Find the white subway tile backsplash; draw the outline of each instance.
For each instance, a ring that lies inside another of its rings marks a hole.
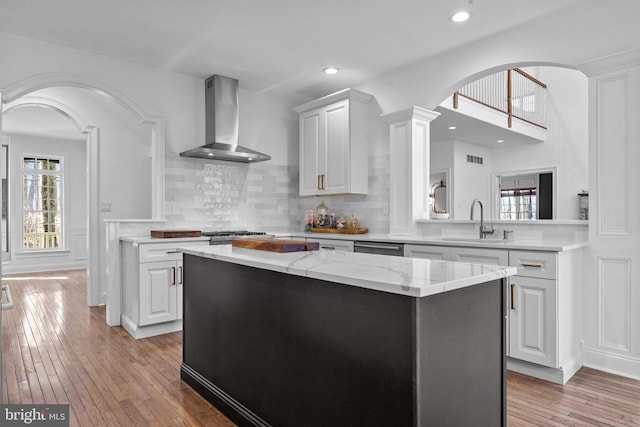
[[[177,225],[190,225],[202,228],[246,228],[279,231],[303,229],[303,213],[307,207],[316,207],[320,202],[320,198],[299,196],[298,179],[299,174],[297,166],[274,165],[269,162],[248,164],[186,159],[175,156],[166,160],[165,179],[167,209],[166,218]],[[377,233],[388,232],[388,215],[382,215],[382,205],[388,202],[389,192],[388,155],[370,155],[369,195],[328,196],[323,198],[330,209],[358,216],[361,225]]]

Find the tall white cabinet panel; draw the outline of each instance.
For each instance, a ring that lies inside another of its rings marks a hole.
[[[556,331],[556,281],[517,276],[511,277],[509,312],[509,356],[523,360],[551,367],[556,367],[557,359],[557,348],[555,343]]]
[[[368,147],[366,137],[367,111],[371,96],[355,90],[347,89],[299,106],[295,110],[299,113],[300,139],[300,195],[366,194],[368,190]]]
[[[584,64],[581,68],[589,77],[589,138],[590,142],[589,163],[590,176],[589,189],[589,235],[590,249],[586,254],[584,277],[584,365],[633,377],[640,377],[640,277],[640,178],[640,121],[640,52],[632,50]]]

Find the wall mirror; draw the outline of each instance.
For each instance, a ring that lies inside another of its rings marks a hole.
[[[555,193],[554,189],[555,181],[555,168],[549,168],[536,171],[518,172],[507,172],[493,173],[492,180],[494,184],[492,191],[492,205],[493,209],[492,218],[502,220],[548,220],[555,219]]]

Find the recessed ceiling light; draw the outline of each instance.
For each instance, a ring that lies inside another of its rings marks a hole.
[[[456,126],[449,126],[448,129],[451,130],[455,130],[456,128]]]
[[[339,68],[337,67],[331,66],[323,68],[323,72],[326,74],[331,74],[329,75],[336,74],[339,70]]]
[[[213,156],[213,153],[207,153],[208,156]]]
[[[503,139],[499,139],[498,141],[497,139],[497,143],[502,143],[505,141]]]
[[[456,23],[459,23],[467,21],[470,17],[469,13],[465,11],[460,11],[451,16],[450,20]]]

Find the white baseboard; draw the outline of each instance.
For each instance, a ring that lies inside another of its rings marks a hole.
[[[524,361],[507,357],[507,369],[513,371],[559,384],[565,384],[583,365],[582,358],[579,356],[570,360],[559,368],[552,368]]]
[[[52,271],[83,269],[87,268],[87,264],[85,260],[64,262],[60,263],[44,263],[39,260],[36,262],[32,262],[27,264],[20,260],[20,262],[10,262],[6,264],[3,263],[2,270],[3,274],[9,274],[32,273]]]
[[[141,339],[163,334],[181,331],[182,329],[182,320],[179,320],[144,326],[139,326],[124,314],[121,314],[121,325],[134,339]]]
[[[622,355],[615,354],[597,349],[584,347],[583,351],[584,357],[584,366],[622,376],[638,380],[640,380],[640,359]]]

